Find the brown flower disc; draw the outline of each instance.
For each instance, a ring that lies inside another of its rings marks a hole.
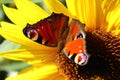
[[[66,57],[66,55],[62,52],[57,54],[57,57],[56,62],[59,70],[62,75],[69,80],[120,80],[120,38],[113,36],[109,33],[100,30],[97,30],[93,31],[87,31],[86,34],[86,47],[87,53],[91,55],[89,60],[87,64],[84,66],[80,66],[71,61],[70,59]]]

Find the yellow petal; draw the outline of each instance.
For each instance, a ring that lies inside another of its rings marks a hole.
[[[38,64],[35,64],[31,67],[29,67],[19,72],[21,73],[18,74],[21,74],[32,71],[36,69],[40,69],[41,67],[48,66],[49,64],[49,66],[53,65],[57,65],[54,63],[42,63]],[[63,80],[64,78],[64,77],[60,75],[58,71],[54,72],[56,73],[50,74],[50,75],[45,77],[42,79],[39,80],[48,80],[46,79],[53,80]],[[57,69],[56,67],[55,71]]]
[[[93,28],[94,29],[96,25],[96,0],[91,1],[89,0],[78,0],[76,3],[78,10],[77,10],[79,14],[79,17],[80,21],[81,21],[85,23],[87,27],[86,26],[87,29],[91,28],[89,29]]]
[[[111,32],[113,33],[111,34],[116,35],[120,37],[120,29],[116,29]]]
[[[55,61],[56,50],[55,52],[55,50],[53,51],[54,50],[40,49],[34,49],[28,48],[30,49],[21,49],[9,51],[0,53],[0,57],[3,57],[8,59],[17,60],[24,61],[30,64],[33,64],[43,62],[51,62]]]
[[[4,4],[3,7],[5,13],[12,22],[21,27],[22,27],[26,26],[27,22],[21,12],[16,9],[6,7]]]
[[[66,0],[66,2],[68,9],[72,14],[74,16],[78,17],[78,13],[76,4],[77,0],[73,0],[69,1],[71,0]]]
[[[15,0],[15,3],[18,9],[24,16],[27,21],[31,24],[35,23],[44,18],[48,16],[48,13],[46,12],[41,8],[32,2],[31,2],[28,0]],[[22,16],[22,15],[21,14],[21,16]]]
[[[1,27],[0,30],[0,34],[4,37],[9,40],[17,43],[20,44],[35,48],[36,49],[45,49],[43,48],[48,49],[54,49],[37,43],[31,40],[26,37],[25,36],[23,33],[23,29],[20,27],[19,27],[16,25],[5,22],[1,22],[2,29]]]
[[[20,75],[14,76],[14,77],[9,77],[6,80],[46,80],[49,79],[49,80],[55,80],[54,78],[56,75],[59,75],[56,65],[53,64],[53,65],[44,65],[43,67],[38,68],[34,69],[36,67],[34,66],[34,68],[31,68],[31,70],[25,73],[22,74],[19,74]],[[58,80],[56,79],[56,80]]]
[[[119,5],[120,1],[118,0],[104,0],[103,3],[102,8],[104,12],[105,15],[106,13],[106,20],[108,24],[108,27],[106,29],[107,32],[111,32],[116,35],[119,35],[120,26],[119,28],[120,24],[120,18],[119,20],[120,14],[119,16],[120,10],[120,3]]]
[[[111,11],[113,10],[119,5],[120,1],[120,0],[104,0],[102,6],[102,7],[104,14],[106,14]]]
[[[74,17],[72,15],[65,6],[61,3],[60,2],[59,0],[44,0],[45,2],[45,3],[49,9],[50,10],[52,11],[50,12],[61,13],[62,13],[70,17]]]
[[[116,29],[120,30],[118,29],[120,29],[119,25],[120,27],[120,3],[115,9],[108,13],[106,20],[107,20],[108,24],[107,32],[112,31]]]
[[[96,16],[96,23],[95,21],[96,25],[96,28],[99,28],[104,29],[105,24],[106,20],[105,22],[105,16],[107,15],[103,14],[103,13],[101,5],[102,5],[103,1],[104,0],[95,0],[95,6],[94,4],[96,11],[95,10]],[[92,13],[91,17],[91,19],[93,15]]]

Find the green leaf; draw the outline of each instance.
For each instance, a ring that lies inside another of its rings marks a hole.
[[[14,62],[7,61],[9,62],[1,65],[0,66],[0,70],[13,71],[19,71],[31,65],[26,64],[28,63],[18,61]]]
[[[0,0],[0,3],[5,4],[9,4],[14,2],[14,0]],[[39,3],[43,1],[44,0],[31,0],[32,2]]]
[[[1,42],[0,48],[0,52],[2,52],[10,50],[18,49],[21,45],[19,44],[14,43],[7,40],[3,40],[5,41],[2,43]]]
[[[0,21],[4,19],[4,13],[2,9],[2,4],[0,2]]]
[[[3,4],[9,3],[13,3],[13,0],[0,0],[0,3],[5,3]]]

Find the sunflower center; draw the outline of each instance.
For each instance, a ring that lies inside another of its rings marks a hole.
[[[94,32],[88,31],[86,33],[86,39],[87,53],[91,55],[89,60],[87,64],[84,66],[80,66],[76,64],[66,57],[66,55],[62,52],[58,54],[57,53],[57,57],[56,62],[59,70],[61,74],[67,78],[69,80],[84,80],[82,79],[89,80],[93,80],[97,79],[104,80],[116,80],[120,79],[120,75],[119,77],[120,71],[120,53],[120,38],[113,36],[109,33],[104,32],[100,30],[95,30]]]

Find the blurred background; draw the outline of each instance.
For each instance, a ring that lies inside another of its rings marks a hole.
[[[12,76],[17,75],[18,72],[23,69],[29,66],[31,66],[23,62],[18,61],[14,61],[3,58],[0,58],[0,80],[6,80],[4,79],[8,76]],[[22,45],[14,43],[4,39],[0,34],[0,53],[5,51],[12,50],[13,50],[18,48]],[[14,0],[0,0],[0,21],[4,21],[11,22],[7,17],[4,12],[2,8],[2,4],[6,4],[4,5],[15,8],[16,7],[14,3]],[[30,0],[35,3],[44,9],[48,12],[49,12],[49,11],[44,4],[43,0]],[[59,0],[65,5],[66,5],[65,2],[65,0]]]

